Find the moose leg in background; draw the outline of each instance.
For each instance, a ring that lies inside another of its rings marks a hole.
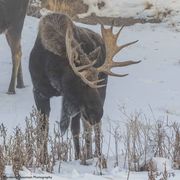
[[[39,134],[38,135],[38,141],[39,145],[38,145],[40,152],[40,162],[43,164],[47,164],[48,162],[48,152],[47,148],[48,140],[48,136],[49,126],[48,119],[50,111],[50,99],[42,96],[38,91],[34,90],[34,97],[37,108],[40,113],[38,114],[40,115],[38,120],[38,124],[37,126]]]
[[[21,23],[18,27],[11,27],[11,28],[7,30],[6,34],[6,38],[10,47],[12,56],[12,65],[13,63],[11,78],[10,84],[8,90],[8,94],[15,94],[15,89],[16,81],[17,79],[17,88],[22,88],[26,87],[24,85],[22,73],[21,60],[22,53],[21,50],[21,43],[20,45],[21,37],[21,32],[22,30],[19,26],[20,26],[24,25],[22,24]]]

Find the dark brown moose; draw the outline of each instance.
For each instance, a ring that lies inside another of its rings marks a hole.
[[[75,157],[76,159],[80,158],[80,145],[79,141],[80,129],[80,117],[84,125],[86,149],[86,158],[92,158],[91,135],[91,131],[92,127],[95,127],[96,144],[96,155],[101,155],[100,142],[100,122],[103,115],[103,107],[106,94],[106,91],[108,75],[112,76],[123,77],[128,74],[116,74],[111,71],[111,68],[116,67],[122,67],[141,62],[139,61],[133,61],[117,62],[113,61],[113,57],[121,50],[126,47],[137,42],[137,41],[132,42],[119,46],[117,44],[117,40],[122,28],[121,28],[117,34],[113,34],[113,28],[105,29],[103,25],[101,25],[101,29],[102,37],[98,34],[88,29],[76,26],[68,16],[63,14],[54,13],[45,16],[40,21],[38,35],[30,56],[29,68],[33,84],[34,97],[38,110],[47,117],[49,117],[50,109],[50,98],[54,96],[62,96],[62,104],[60,125],[62,136],[70,125],[71,127],[75,149]],[[45,120],[41,124],[41,128],[44,139],[47,138],[48,124]],[[42,142],[46,153],[47,147],[47,142],[42,140]]]

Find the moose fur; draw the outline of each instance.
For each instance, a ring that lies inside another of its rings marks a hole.
[[[15,92],[16,78],[17,80],[17,88],[23,88],[24,86],[22,74],[21,61],[21,53],[22,55],[21,49],[21,45],[20,43],[22,30],[27,9],[29,0],[0,0],[0,34],[5,32],[6,38],[7,40],[11,50],[12,58],[12,63],[13,65],[11,79],[8,91],[9,94],[14,94]]]

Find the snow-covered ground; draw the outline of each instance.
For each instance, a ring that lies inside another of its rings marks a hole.
[[[125,0],[83,0],[83,2],[89,6],[87,13],[81,14],[80,13],[79,17],[85,17],[92,14],[96,14],[97,16],[118,17],[126,17],[126,18],[130,17],[137,18],[150,19],[154,18],[163,20],[167,22],[168,20],[169,24],[176,24],[176,26],[180,26],[180,1],[178,0],[133,0],[129,1]],[[104,1],[104,6],[103,4]]]
[[[88,9],[86,13],[78,14],[78,18],[83,18],[92,15],[96,15],[100,17],[115,17],[139,19],[152,20],[158,20],[164,22],[168,25],[175,28],[178,31],[180,31],[180,1],[178,0],[133,0],[129,1],[125,0],[83,0],[83,3],[87,5]],[[51,11],[44,8],[42,8],[40,12],[42,16],[46,14]]]
[[[122,78],[109,77],[106,102],[105,103],[103,120],[103,130],[105,137],[109,123],[109,119],[123,126],[125,121],[119,110],[120,107],[125,107],[127,113],[141,112],[151,119],[164,119],[168,116],[169,119],[178,122],[180,118],[180,85],[179,81],[180,67],[180,54],[179,50],[180,34],[176,28],[177,20],[175,26],[168,26],[170,22],[157,24],[137,24],[133,26],[125,27],[119,39],[119,44],[139,39],[137,44],[125,49],[114,58],[120,61],[132,59],[135,60],[141,60],[143,61],[139,64],[124,68],[120,68],[114,71],[122,73],[129,73],[129,76]],[[37,34],[38,24],[39,20],[31,17],[26,17],[25,24],[22,36],[22,46],[23,54],[22,61],[24,77],[26,88],[21,90],[17,89],[15,95],[7,95],[6,93],[9,83],[12,64],[10,51],[4,36],[0,35],[0,123],[4,123],[7,128],[9,133],[12,133],[14,129],[17,125],[23,128],[25,124],[25,117],[29,115],[34,105],[34,101],[32,91],[32,85],[28,68],[28,63],[29,55],[34,43]],[[109,167],[103,176],[92,175],[97,171],[95,165],[89,166],[83,166],[79,164],[79,160],[67,163],[63,163],[61,173],[49,174],[37,170],[35,174],[26,169],[20,174],[23,176],[34,176],[34,180],[36,176],[49,176],[55,179],[61,180],[71,179],[75,180],[80,179],[88,180],[92,178],[98,180],[110,179],[117,180],[121,179],[126,180],[129,173],[121,168]],[[50,131],[52,131],[54,122],[60,120],[61,97],[53,98],[51,102]],[[129,180],[143,180],[148,179],[146,172],[135,173],[131,171]],[[122,3],[126,4],[128,13],[132,12],[131,8],[136,6],[124,0],[123,1],[113,0],[114,5],[123,5],[115,3]],[[87,27],[97,32],[100,32],[100,27],[87,25],[78,24],[78,25]],[[171,7],[164,2],[176,3],[175,12],[180,3],[176,0],[172,1],[164,1],[161,7],[166,6]],[[13,176],[11,167],[6,167],[6,175]],[[180,180],[180,172],[175,170],[175,177],[170,179]],[[137,0],[133,3],[145,2],[145,0]],[[110,3],[110,0],[106,2]],[[159,3],[161,1],[155,1]],[[103,150],[106,152],[106,148]]]

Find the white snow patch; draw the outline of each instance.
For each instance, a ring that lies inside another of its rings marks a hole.
[[[89,8],[87,12],[87,13],[77,15],[81,18],[88,16],[92,14],[96,14],[97,16],[114,17],[122,17],[127,18],[132,17],[136,19],[137,18],[150,19],[152,18],[161,19],[167,22],[168,22],[169,25],[174,26],[179,30],[180,30],[180,1],[178,0],[135,0],[131,1],[123,0],[83,0],[85,4],[87,4]],[[105,6],[98,8],[98,3],[102,3],[100,2],[105,2]]]

